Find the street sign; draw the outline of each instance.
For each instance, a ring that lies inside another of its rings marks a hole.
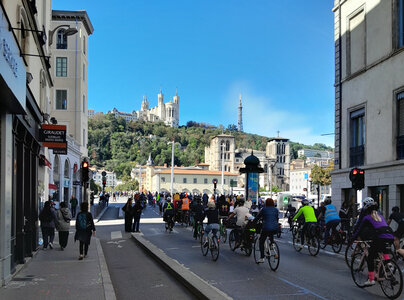
[[[289,204],[289,197],[288,196],[284,196],[283,199],[283,204],[285,205]]]
[[[307,180],[308,180],[309,176],[308,178],[308,173],[306,173],[308,172],[304,173],[304,179]]]
[[[66,125],[41,124],[41,128],[39,131],[39,136],[40,142],[44,143],[43,144],[43,147],[54,148],[67,148],[66,137]]]
[[[79,185],[81,184],[81,181],[73,181],[73,185],[76,185],[74,186]]]
[[[67,147],[65,148],[53,148],[53,154],[66,155],[67,155]]]

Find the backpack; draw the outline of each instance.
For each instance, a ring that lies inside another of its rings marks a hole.
[[[77,218],[78,229],[81,230],[86,230],[87,228],[87,215],[83,213],[80,213]]]

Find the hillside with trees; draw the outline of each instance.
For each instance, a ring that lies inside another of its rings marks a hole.
[[[127,123],[123,118],[116,118],[111,114],[93,116],[88,123],[88,151],[90,159],[90,164],[102,168],[116,172],[118,178],[129,179],[131,169],[137,165],[145,165],[150,154],[156,165],[171,165],[171,145],[167,143],[173,140],[178,143],[175,148],[175,165],[182,166],[189,166],[204,162],[204,154],[205,146],[209,146],[211,138],[221,133],[234,135],[236,143],[236,148],[248,148],[256,150],[265,150],[268,137],[261,136],[242,132],[238,132],[235,125],[229,125],[226,129],[222,126],[216,127],[209,124],[190,121],[184,126],[173,128],[165,125],[161,122],[154,123],[139,121]],[[333,149],[322,144],[311,146],[291,142],[291,158],[297,158],[297,150],[307,148],[332,151]]]

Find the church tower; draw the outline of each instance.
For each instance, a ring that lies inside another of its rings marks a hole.
[[[243,132],[242,114],[242,108],[241,95],[240,93],[240,97],[238,111],[238,131]]]
[[[147,111],[149,108],[149,104],[146,96],[143,96],[143,98],[141,106],[141,110],[143,111]]]
[[[162,89],[160,89],[160,93],[158,95],[158,100],[157,113],[160,120],[165,121],[167,118],[166,114],[166,110],[164,102],[164,94],[162,93]]]

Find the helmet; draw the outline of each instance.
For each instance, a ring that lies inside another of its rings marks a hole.
[[[376,205],[376,203],[373,198],[369,197],[366,197],[363,201],[363,209],[365,210],[371,207]]]
[[[209,201],[207,205],[209,209],[210,208],[215,208],[215,202],[211,201]]]
[[[309,200],[307,199],[303,199],[301,203],[302,203],[303,206],[305,206],[309,204]]]
[[[327,205],[331,204],[332,202],[331,198],[327,197],[329,198],[327,198],[324,200],[324,204]]]
[[[167,197],[167,201],[170,202],[171,201],[171,197]]]

